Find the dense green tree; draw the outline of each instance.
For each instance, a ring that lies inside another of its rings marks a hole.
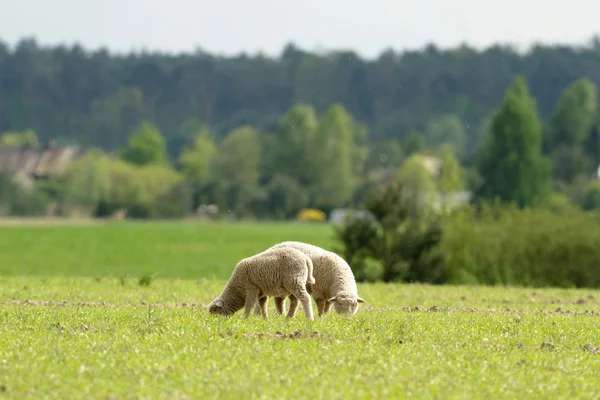
[[[470,173],[468,181],[476,187],[479,177],[474,174],[474,155],[492,129],[485,124],[507,87],[517,74],[525,77],[545,125],[544,151],[553,161],[554,188],[568,194],[572,202],[581,204],[581,187],[585,187],[600,161],[600,137],[595,90],[600,81],[600,54],[593,43],[576,49],[568,46],[536,46],[522,54],[507,46],[496,45],[479,51],[465,45],[444,51],[432,45],[417,51],[395,52],[388,49],[373,60],[365,60],[349,50],[317,54],[288,45],[279,58],[256,56],[223,57],[201,52],[173,56],[155,53],[130,54],[124,57],[102,50],[90,51],[78,46],[40,46],[34,39],[24,39],[12,48],[0,42],[0,132],[12,132],[0,141],[25,146],[21,136],[15,137],[11,133],[36,132],[42,144],[55,137],[57,142],[100,147],[110,153],[124,151],[131,163],[142,164],[178,160],[188,182],[194,182],[197,201],[213,201],[222,182],[213,179],[211,160],[218,153],[205,139],[195,138],[203,125],[211,131],[211,139],[218,143],[239,126],[252,126],[267,133],[260,136],[261,157],[259,179],[247,196],[267,202],[270,182],[278,189],[297,185],[309,195],[306,206],[316,206],[316,194],[329,198],[319,200],[325,208],[361,198],[366,187],[377,187],[407,156],[427,150],[439,155],[450,149]],[[132,131],[139,130],[144,121],[150,121],[163,140],[148,134],[144,140],[130,138]],[[341,132],[352,132],[352,145],[333,148],[327,140]],[[525,184],[508,176],[503,190],[508,191]],[[334,107],[342,108],[348,118],[326,118]],[[247,200],[245,208],[260,207],[261,202]],[[218,196],[232,196],[234,192],[220,188]],[[327,124],[335,135],[320,135]],[[345,187],[353,187],[351,196],[347,196]],[[402,144],[402,156],[396,144]],[[333,157],[322,156],[329,151]]]
[[[309,166],[311,168],[310,177],[314,201],[317,206],[322,208],[337,207],[344,205],[351,200],[354,191],[357,186],[358,180],[353,168],[353,148],[355,144],[352,118],[341,105],[332,105],[319,121],[318,128],[313,140]]]
[[[156,127],[147,121],[143,121],[136,130],[130,139],[127,147],[122,150],[121,154],[121,158],[126,161],[135,165],[162,164],[167,163],[167,157],[165,149],[165,143],[164,139]]]
[[[396,176],[397,180],[401,183],[403,199],[407,202],[406,210],[410,210],[415,213],[420,209],[424,207],[429,208],[435,198],[434,194],[436,190],[435,171],[429,170],[425,162],[425,157],[420,154],[413,154],[405,160],[401,167],[397,171]]]
[[[238,213],[244,214],[249,212],[251,201],[262,194],[259,187],[260,167],[262,153],[260,133],[252,127],[243,126],[232,131],[219,145],[216,153],[211,162],[211,174],[214,184],[214,189],[221,206]]]
[[[564,90],[550,119],[546,132],[544,147],[546,152],[550,154],[553,164],[553,176],[556,180],[567,183],[572,182],[576,176],[582,174],[590,177],[593,172],[595,153],[592,149],[585,148],[593,142],[592,134],[597,120],[597,89],[593,82],[586,78],[582,78],[572,83]]]
[[[216,152],[216,146],[209,130],[204,127],[195,138],[192,145],[184,148],[179,158],[179,163],[187,179],[198,184],[203,184],[209,181],[211,172],[210,167],[213,158]]]
[[[490,131],[482,148],[478,162],[478,170],[483,180],[483,184],[478,190],[477,197],[491,199],[497,198],[505,202],[514,202],[522,207],[530,206],[535,202],[543,199],[549,194],[550,186],[550,164],[541,151],[541,124],[536,112],[536,102],[530,95],[524,77],[517,77],[512,85],[507,91],[504,99],[498,110],[492,119]]]
[[[465,156],[467,136],[462,122],[457,115],[443,115],[443,116],[433,119],[427,124],[425,131],[428,147],[434,148],[438,148],[444,145],[451,149],[458,158],[461,159]]]
[[[451,49],[441,49],[431,46],[415,51],[395,52],[388,49],[372,60],[366,60],[351,51],[335,51],[324,54],[312,53],[289,45],[277,59],[262,55],[223,57],[202,52],[174,55],[146,52],[121,56],[102,49],[90,51],[78,45],[41,46],[33,39],[27,38],[10,47],[1,42],[0,105],[0,131],[34,129],[43,143],[54,137],[58,141],[101,146],[104,150],[113,151],[126,144],[129,133],[144,119],[153,121],[164,135],[171,157],[176,157],[179,149],[186,141],[180,126],[184,120],[197,120],[207,124],[214,131],[216,140],[239,125],[251,125],[265,131],[275,131],[278,118],[296,103],[311,104],[320,115],[333,103],[341,103],[353,117],[365,124],[375,139],[394,138],[402,141],[411,131],[424,130],[431,119],[443,115],[457,115],[465,126],[469,145],[477,142],[477,128],[489,114],[515,75],[523,74],[531,85],[532,94],[538,99],[540,112],[544,120],[556,105],[562,90],[576,79],[587,78],[596,85],[600,82],[600,55],[593,43],[576,48],[565,46],[536,46],[522,54],[509,46],[495,45],[479,51],[466,45]]]
[[[264,204],[264,213],[279,219],[288,219],[296,216],[300,209],[304,208],[308,203],[309,197],[307,191],[300,186],[298,182],[291,178],[283,175],[275,175],[269,182],[266,188],[266,198]]]
[[[407,135],[402,143],[402,147],[406,156],[409,156],[413,154],[423,152],[426,148],[426,141],[425,137],[423,133],[415,132],[411,132],[408,136]]]
[[[548,143],[551,149],[561,145],[566,145],[570,147],[581,146],[588,140],[593,125],[596,121],[597,115],[597,89],[594,83],[587,78],[582,78],[570,84],[566,89],[565,89],[560,98],[557,105],[552,114],[549,122]]]
[[[95,99],[90,103],[91,112],[91,116],[86,119],[86,125],[83,129],[89,132],[90,137],[86,138],[77,138],[80,143],[97,146],[102,146],[109,149],[113,149],[122,147],[126,145],[126,141],[131,132],[140,128],[140,125],[149,115],[143,96],[142,91],[136,87],[130,87],[124,86],[111,93],[104,97]]]
[[[394,169],[398,168],[404,159],[403,150],[399,142],[395,139],[386,139],[373,142],[369,148],[368,157],[366,164],[367,171],[381,169]]]
[[[443,153],[441,160],[439,176],[437,180],[437,189],[443,194],[448,194],[464,190],[465,186],[466,173],[461,166],[458,160],[450,150]]]
[[[111,188],[110,175],[108,167],[109,161],[102,151],[95,149],[86,153],[86,154],[71,165],[64,177],[64,200],[67,206],[72,205],[91,207],[93,209],[102,201],[108,198]]]
[[[303,186],[308,187],[311,183],[311,178],[313,159],[313,148],[318,127],[318,123],[316,115],[313,108],[307,105],[300,104],[291,108],[280,120],[276,135],[276,139],[273,151],[276,153],[271,166],[271,172],[289,176],[294,179]]]

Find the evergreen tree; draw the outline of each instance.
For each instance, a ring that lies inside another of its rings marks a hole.
[[[536,102],[530,95],[525,80],[522,76],[518,76],[511,87],[507,91],[503,102],[494,116],[491,122],[490,130],[481,149],[477,162],[477,169],[483,179],[483,183],[476,193],[476,198],[489,199],[497,198],[504,202],[514,202],[521,207],[527,207],[539,200],[546,198],[550,190],[550,162],[542,155],[541,146],[541,124],[536,112]]]

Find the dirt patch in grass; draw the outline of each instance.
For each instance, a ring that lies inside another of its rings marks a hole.
[[[266,332],[257,332],[243,334],[246,338],[262,338],[285,339],[322,339],[326,338],[326,336],[316,331],[310,333],[302,332],[300,330],[291,333],[285,334],[280,331],[274,333]]]
[[[434,305],[429,307],[416,306],[400,307],[395,308],[393,307],[380,308],[372,307],[364,307],[360,310],[369,311],[390,311],[413,312],[464,312],[487,313],[516,314],[558,314],[581,315],[585,315],[600,316],[600,311],[590,310],[579,311],[577,310],[564,310],[560,307],[554,310],[534,310],[512,309],[508,308],[500,309],[469,307],[442,307]]]

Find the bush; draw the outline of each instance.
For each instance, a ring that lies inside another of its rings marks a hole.
[[[48,198],[35,188],[28,188],[24,187],[15,180],[13,175],[5,173],[0,173],[0,215],[15,216],[39,216],[44,214],[49,202]]]
[[[514,206],[505,206],[484,204],[479,210],[468,207],[453,214],[446,220],[441,248],[443,252],[446,275],[450,283],[473,283],[498,285],[573,287],[600,287],[600,269],[597,264],[600,257],[600,216],[596,213],[586,212],[575,209],[564,209],[557,213],[548,208],[525,209],[521,210]]]
[[[185,216],[191,210],[191,192],[183,180],[183,176],[167,166],[157,165],[136,166],[119,160],[107,162],[103,167],[106,171],[107,179],[106,194],[102,193],[96,207],[96,216],[107,216],[119,209],[126,208],[128,217],[137,218],[171,218]]]
[[[319,210],[313,209],[303,209],[298,213],[297,218],[297,220],[302,221],[317,221],[321,222],[327,220],[327,217],[325,213]]]
[[[375,221],[365,218],[355,218],[350,214],[342,226],[336,229],[336,237],[343,247],[338,251],[349,263],[358,281],[406,281],[442,283],[446,280],[442,256],[435,250],[442,237],[442,226],[433,214],[427,216],[405,195],[403,184],[397,183],[377,193],[366,203],[365,208],[375,217]]]
[[[150,209],[150,218],[178,218],[186,216],[192,210],[192,189],[187,183],[182,182],[175,185],[167,192],[160,194],[153,202]]]

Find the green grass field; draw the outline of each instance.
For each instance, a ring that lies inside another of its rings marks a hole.
[[[105,399],[214,399],[331,399],[416,398],[433,399],[522,398],[583,399],[600,398],[600,291],[592,290],[465,287],[387,284],[359,284],[359,294],[368,301],[353,318],[344,318],[333,313],[310,323],[301,310],[292,321],[275,314],[272,300],[268,320],[254,315],[245,321],[242,311],[229,318],[210,316],[203,307],[220,293],[236,260],[282,239],[306,240],[329,247],[332,233],[327,226],[260,224],[127,223],[92,226],[62,227],[0,227],[0,398]],[[139,286],[139,275],[150,272],[158,275],[149,286]]]
[[[105,223],[65,226],[0,226],[0,275],[83,276],[114,276],[154,274],[158,277],[177,277],[183,279],[206,278],[228,278],[239,260],[257,253],[280,241],[289,240],[306,241],[329,249],[334,242],[332,228],[327,224],[282,223],[140,222],[136,223]]]

